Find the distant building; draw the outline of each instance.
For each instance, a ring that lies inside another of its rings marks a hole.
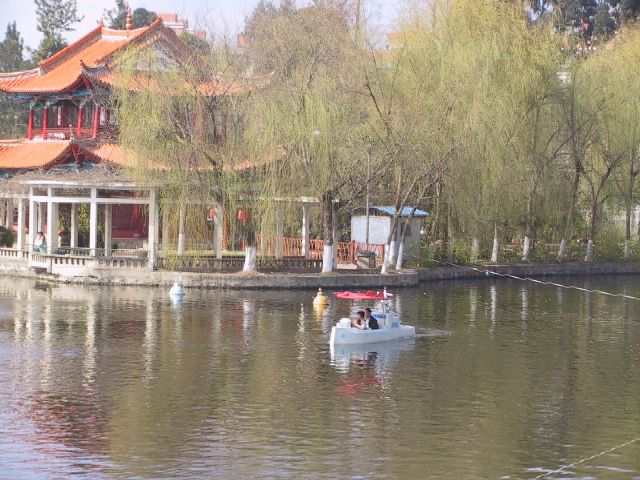
[[[189,28],[188,20],[184,19],[180,19],[176,13],[158,13],[157,16],[162,19],[164,25],[174,31],[178,35],[184,32],[190,33],[204,40],[206,40],[207,35],[205,30],[198,30],[193,28]]]
[[[368,219],[369,227],[368,244],[386,244],[391,227],[392,218],[395,212],[395,208],[391,206],[374,206],[369,208],[369,215]],[[367,244],[367,221],[366,208],[362,208],[355,211],[351,219],[351,240],[357,243]],[[405,238],[405,248],[414,245],[418,245],[421,238],[421,224],[420,220],[429,216],[429,213],[423,210],[416,209],[410,231]],[[402,226],[406,221],[414,207],[403,207],[401,214],[397,232],[398,240]]]

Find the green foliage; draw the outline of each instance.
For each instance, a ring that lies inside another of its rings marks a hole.
[[[104,16],[107,22],[109,28],[124,30],[126,27],[126,19],[129,7],[128,3],[124,0],[115,0],[115,7],[105,11]],[[156,13],[141,7],[132,11],[132,28],[138,28],[147,26],[153,22],[157,17]]]
[[[184,31],[179,35],[180,40],[190,47],[195,51],[203,55],[209,54],[211,51],[211,45],[207,41],[190,32]]]
[[[73,30],[72,25],[84,18],[77,15],[77,5],[76,0],[34,0],[36,6],[37,28],[43,35],[41,42],[34,54],[34,61],[39,61],[49,57],[66,46],[66,42],[63,38],[63,33]]]
[[[13,231],[8,229],[4,227],[0,227],[0,246],[6,247],[9,248],[13,247],[14,240],[14,236]]]

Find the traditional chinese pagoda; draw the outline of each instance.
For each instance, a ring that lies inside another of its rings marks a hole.
[[[117,143],[117,116],[109,97],[114,81],[112,67],[118,54],[131,46],[160,49],[163,53],[180,54],[189,48],[181,42],[173,30],[165,26],[160,17],[144,28],[133,29],[130,13],[124,30],[107,28],[102,23],[86,35],[40,63],[33,69],[9,73],[0,73],[0,91],[14,101],[28,106],[28,124],[25,139],[0,141],[0,175],[7,179],[19,173],[52,169],[89,170],[94,166],[125,167],[131,163],[130,157]],[[8,228],[16,225],[18,249],[25,248],[24,227],[28,217],[28,232],[47,229],[50,254],[57,235],[57,206],[63,202],[52,202],[40,193],[39,200],[33,204],[35,216],[25,212],[27,196],[3,194],[4,199],[0,204],[0,223]],[[123,238],[146,238],[149,234],[148,202],[127,199],[117,204],[108,204],[109,234],[104,243],[109,248],[112,232]],[[71,247],[77,246],[77,203],[69,203],[72,217]],[[95,249],[98,221],[96,217],[92,221],[91,244]],[[117,196],[141,196],[126,189],[129,194],[120,192]],[[47,191],[48,186],[34,183],[34,188]],[[87,203],[91,203],[90,188]]]

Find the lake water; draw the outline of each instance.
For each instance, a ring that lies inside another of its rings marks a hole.
[[[332,322],[348,313],[350,302],[334,300],[328,309],[316,312],[312,305],[313,291],[189,291],[179,306],[171,303],[165,290],[66,286],[4,277],[0,279],[0,478],[20,479],[87,478],[444,478],[451,479],[514,478],[640,479],[640,301],[519,281],[447,282],[398,291],[395,301],[405,323],[414,324],[423,335],[416,339],[367,350],[330,349],[327,342]],[[640,277],[562,278],[553,281],[640,297]]]

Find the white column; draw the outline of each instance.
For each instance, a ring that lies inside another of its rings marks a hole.
[[[159,216],[157,200],[157,190],[153,187],[149,192],[149,212],[148,235],[148,266],[152,271],[155,266],[156,260],[156,246],[158,234],[158,230]]]
[[[112,252],[111,246],[112,242],[112,204],[105,204],[105,213],[104,236],[105,256],[111,256]]]
[[[5,199],[1,198],[0,199],[0,226],[5,227],[6,217],[5,203]]]
[[[302,209],[303,214],[302,221],[302,254],[305,258],[309,258],[309,241],[310,233],[309,210],[309,204],[303,204]]]
[[[36,237],[37,213],[37,205],[33,198],[33,187],[31,187],[29,197],[29,225],[28,229],[29,233],[28,248],[29,252],[33,251],[33,245]]]
[[[168,209],[165,205],[162,210],[162,231],[161,248],[162,252],[166,255],[168,251],[169,245],[169,218]]]
[[[71,206],[70,219],[70,248],[78,248],[78,204],[72,202]]]
[[[97,233],[98,209],[98,205],[96,201],[97,195],[97,188],[91,188],[91,196],[89,217],[90,227],[89,243],[90,253],[91,256],[97,256]]]
[[[284,246],[283,223],[283,213],[282,211],[283,207],[281,204],[277,204],[275,213],[276,219],[276,229],[275,248],[275,252],[276,258],[281,259],[284,255]]]
[[[52,201],[53,191],[52,187],[48,187],[47,215],[47,231],[46,235],[47,245],[47,253],[52,254],[58,246],[57,229],[58,231],[58,204]]]
[[[179,256],[184,255],[185,251],[185,224],[186,206],[183,204],[181,204],[179,210],[178,238],[177,253]]]
[[[40,231],[44,231],[45,227],[43,226],[45,225],[44,206],[46,204],[38,202],[37,205],[37,227],[36,234]],[[34,235],[34,239],[35,241],[35,237]]]
[[[6,228],[10,231],[13,231],[13,218],[14,200],[12,199],[7,199],[6,216],[6,220],[5,224]]]
[[[216,257],[221,260],[223,252],[224,216],[223,209],[219,206],[215,208],[214,227],[214,238]]]
[[[20,198],[18,201],[18,210],[17,233],[17,249],[20,251],[25,249],[25,213],[26,199]]]

